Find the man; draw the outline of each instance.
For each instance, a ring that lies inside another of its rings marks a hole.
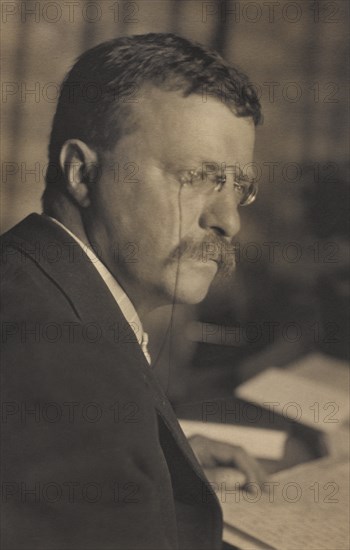
[[[3,236],[3,340],[5,344],[3,414],[4,460],[3,477],[4,549],[48,550],[219,549],[222,544],[222,521],[219,503],[177,421],[169,403],[154,375],[141,320],[147,312],[168,302],[196,303],[204,298],[218,269],[232,269],[232,253],[227,255],[229,265],[225,267],[225,254],[240,227],[238,207],[254,200],[256,190],[242,169],[252,161],[255,127],[260,118],[260,105],[246,78],[222,60],[219,55],[172,34],[151,34],[118,39],[100,45],[81,55],[63,83],[51,136],[46,189],[43,198],[44,215],[33,214]],[[191,443],[203,467],[237,465],[247,472],[249,459],[237,449],[196,438]]]

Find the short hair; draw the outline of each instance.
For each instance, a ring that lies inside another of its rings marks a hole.
[[[256,92],[244,74],[228,64],[218,53],[192,41],[171,33],[150,33],[118,38],[100,44],[82,54],[63,81],[51,133],[49,147],[49,162],[46,177],[46,187],[43,197],[43,206],[46,211],[57,191],[64,192],[63,175],[59,167],[59,157],[61,149],[66,140],[75,138],[82,140],[101,154],[113,148],[122,134],[131,130],[127,124],[128,113],[132,107],[133,93],[146,84],[152,84],[165,90],[182,92],[184,97],[194,94],[210,95],[224,101],[236,116],[252,118],[256,125],[261,121],[261,108]]]

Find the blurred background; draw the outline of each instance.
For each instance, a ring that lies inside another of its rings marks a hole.
[[[206,300],[197,307],[177,306],[170,326],[170,308],[157,309],[144,321],[151,338],[151,352],[156,370],[175,404],[192,400],[228,396],[237,384],[268,366],[282,366],[313,349],[341,358],[348,358],[349,308],[348,249],[349,227],[347,217],[349,192],[347,162],[348,152],[347,59],[348,1],[233,1],[169,0],[35,1],[2,1],[2,174],[1,229],[3,233],[32,211],[40,212],[40,197],[43,190],[49,135],[60,82],[79,54],[98,43],[121,35],[154,32],[174,32],[217,49],[232,63],[247,73],[260,95],[265,122],[257,131],[255,176],[261,185],[258,201],[248,209],[243,209],[235,278],[216,280]]]

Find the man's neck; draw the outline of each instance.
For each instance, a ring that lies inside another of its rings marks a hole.
[[[62,224],[70,231],[81,241],[90,248],[92,248],[85,230],[81,215],[78,209],[73,205],[63,196],[60,200],[56,201],[54,205],[51,207],[49,212],[43,212],[46,214],[56,219]]]

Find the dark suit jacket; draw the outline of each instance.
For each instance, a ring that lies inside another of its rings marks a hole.
[[[2,550],[116,550],[221,549],[222,517],[218,502],[186,440],[169,403],[146,360],[131,330],[126,330],[126,321],[99,274],[72,238],[47,218],[33,214],[2,237],[2,271],[3,301],[2,338],[3,342],[2,407],[3,466],[2,477]]]

